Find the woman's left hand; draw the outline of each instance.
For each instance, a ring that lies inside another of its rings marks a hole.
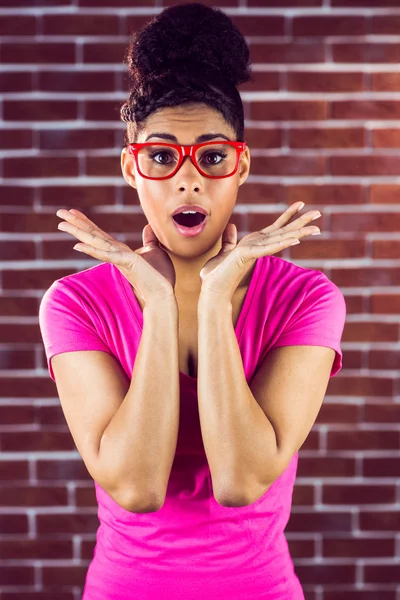
[[[290,219],[296,215],[301,207],[301,203],[294,203],[272,224],[259,231],[248,234],[237,243],[237,229],[233,223],[228,223],[223,233],[221,251],[208,261],[200,271],[200,277],[202,282],[201,293],[224,298],[230,302],[236,289],[243,278],[251,268],[257,258],[267,255],[272,255],[288,247],[298,239],[320,231],[318,227],[306,226],[316,215],[321,216],[319,211],[309,211],[289,224]]]

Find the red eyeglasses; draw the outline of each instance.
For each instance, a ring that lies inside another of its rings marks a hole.
[[[134,156],[139,174],[146,179],[166,179],[175,175],[183,163],[185,156],[190,156],[199,173],[205,177],[218,179],[233,176],[237,171],[240,157],[247,147],[246,142],[228,141],[213,141],[197,144],[184,146],[176,144],[163,142],[154,142],[132,143],[127,145],[128,152]],[[162,155],[168,161],[160,162],[156,159]],[[217,162],[208,160],[213,157],[218,158]]]

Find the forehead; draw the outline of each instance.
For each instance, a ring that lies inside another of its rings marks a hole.
[[[153,113],[147,118],[145,127],[140,135],[141,142],[154,132],[167,132],[175,136],[182,143],[190,139],[194,139],[202,134],[213,132],[220,132],[231,140],[235,140],[235,133],[232,127],[225,120],[220,112],[205,105],[194,105],[175,107],[167,107]]]

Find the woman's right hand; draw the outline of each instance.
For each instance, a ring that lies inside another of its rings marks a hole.
[[[113,263],[133,286],[134,290],[143,300],[146,305],[171,298],[175,299],[174,289],[176,280],[176,276],[173,264],[167,252],[163,251],[157,238],[149,223],[145,226],[142,232],[143,247],[133,251],[125,244],[117,240],[102,230],[80,211],[75,209],[67,210],[61,209],[55,214],[65,220],[62,230],[75,236],[80,242],[75,245],[85,253],[101,261]]]

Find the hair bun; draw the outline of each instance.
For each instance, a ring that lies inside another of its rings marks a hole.
[[[131,77],[140,82],[153,77],[157,77],[165,72],[174,71],[193,73],[215,71],[222,77],[228,78],[235,86],[252,79],[249,48],[241,32],[232,22],[228,15],[219,9],[209,7],[199,3],[190,3],[185,5],[173,6],[164,10],[134,35],[126,53],[125,61],[129,67]]]

